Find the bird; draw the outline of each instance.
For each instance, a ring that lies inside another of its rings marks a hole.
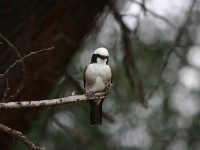
[[[94,93],[106,91],[106,90],[110,89],[110,88],[112,84],[112,74],[110,66],[108,65],[109,57],[109,53],[107,49],[102,47],[95,50],[92,55],[90,64],[86,66],[84,72],[83,76],[84,82],[84,87],[86,95],[94,94]],[[93,125],[98,125],[102,124],[102,106],[104,99],[98,99],[96,100],[89,100],[90,104],[90,124]]]

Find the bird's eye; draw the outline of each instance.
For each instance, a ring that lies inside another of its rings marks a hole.
[[[99,58],[104,60],[109,58],[107,57],[109,56],[100,55],[96,56],[99,57]]]
[[[103,61],[105,58],[106,60],[106,56],[102,56]]]

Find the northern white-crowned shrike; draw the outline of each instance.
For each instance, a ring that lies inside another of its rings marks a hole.
[[[95,94],[93,93],[104,91],[111,86],[112,79],[112,75],[110,66],[108,64],[109,58],[109,54],[107,49],[103,48],[99,48],[94,51],[94,52],[91,59],[91,63],[90,64],[86,66],[84,73],[84,86],[86,94]],[[97,100],[90,100],[90,107],[91,105],[90,114],[90,123],[91,125],[98,124],[102,124],[102,104],[104,100],[105,99],[101,99]]]

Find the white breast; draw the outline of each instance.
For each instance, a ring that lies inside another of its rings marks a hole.
[[[89,64],[86,70],[85,74],[86,78],[93,80],[94,80],[94,84],[90,89],[86,89],[86,91],[91,92],[95,92],[104,90],[106,86],[109,86],[107,85],[111,84],[111,70],[109,65],[99,64],[93,63],[95,64]]]

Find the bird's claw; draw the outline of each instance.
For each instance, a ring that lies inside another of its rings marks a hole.
[[[105,92],[108,94],[109,93],[111,89],[111,85],[109,85],[105,87]]]
[[[89,98],[94,97],[95,94],[91,92],[87,93],[86,92],[86,97]]]

